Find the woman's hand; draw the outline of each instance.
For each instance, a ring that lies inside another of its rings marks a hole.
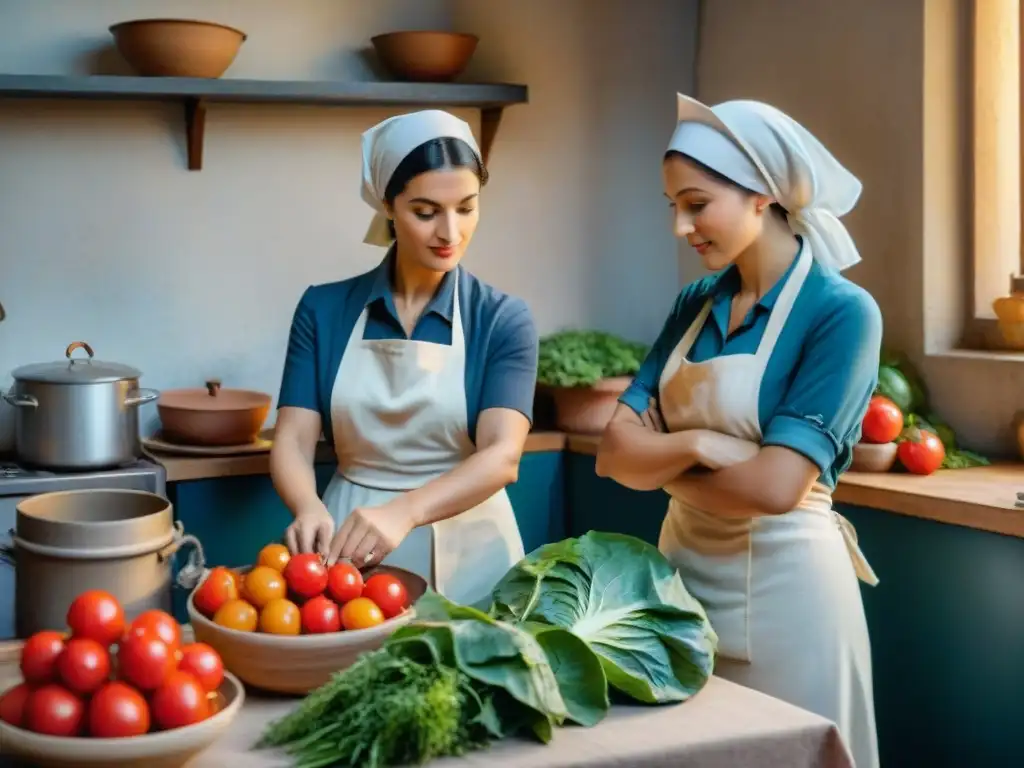
[[[349,559],[358,569],[376,565],[397,548],[416,525],[415,517],[411,508],[402,495],[383,505],[354,509],[334,537],[327,556],[328,565],[332,565],[340,558]]]
[[[296,512],[294,521],[287,527],[285,534],[285,542],[292,554],[317,552],[325,557],[329,551],[335,526],[333,519],[323,502],[317,499],[315,503],[311,502],[308,506],[301,509]]]

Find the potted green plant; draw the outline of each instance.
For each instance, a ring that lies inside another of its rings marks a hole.
[[[591,330],[566,330],[549,335],[541,339],[539,353],[538,384],[550,392],[554,401],[556,425],[562,431],[579,434],[600,434],[611,418],[618,398],[625,390],[638,370],[648,350],[648,345],[629,341],[610,333]]]

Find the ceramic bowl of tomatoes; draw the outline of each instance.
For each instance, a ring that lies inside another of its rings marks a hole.
[[[378,648],[394,631],[414,618],[413,604],[428,588],[424,579],[406,570],[383,565],[364,572],[343,561],[328,568],[317,554],[290,555],[285,546],[272,543],[263,548],[253,566],[237,569],[213,568],[189,597],[187,609],[196,640],[215,649],[229,669],[248,685],[279,693],[304,695],[327,682],[332,674],[352,664],[360,653]]]
[[[18,676],[0,689],[0,752],[39,766],[179,767],[212,744],[229,726],[244,704],[244,688],[237,678],[225,670],[220,654],[205,644],[183,642],[181,629],[170,615],[158,610],[146,611],[127,623],[122,607],[111,594],[94,589],[78,595],[67,612],[68,631],[39,631],[26,640],[19,650]]]

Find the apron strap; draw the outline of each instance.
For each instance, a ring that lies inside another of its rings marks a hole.
[[[853,563],[855,572],[859,579],[871,586],[875,586],[879,583],[879,579],[868,562],[859,545],[855,528],[846,518],[837,512],[833,511],[834,518],[841,531],[848,552]]]

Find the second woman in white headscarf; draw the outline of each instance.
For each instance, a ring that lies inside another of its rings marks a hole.
[[[869,637],[858,582],[878,583],[849,523],[833,510],[831,495],[840,474],[848,468],[877,379],[882,327],[879,309],[870,295],[840,274],[861,259],[840,217],[853,209],[862,185],[807,130],[781,111],[760,102],[738,101],[710,107],[680,95],[678,122],[663,160],[663,184],[676,237],[686,240],[710,275],[683,288],[662,331],[604,434],[597,461],[598,472],[635,489],[664,488],[671,496],[658,545],[705,608],[719,639],[716,673],[834,720],[859,768],[878,767]]]
[[[538,349],[537,331],[525,303],[482,282],[460,265],[478,224],[481,190],[488,177],[469,125],[444,111],[427,110],[388,119],[364,133],[361,195],[375,213],[364,241],[388,249],[379,265],[364,274],[306,289],[294,314],[285,365],[271,465],[272,481],[294,518],[285,535],[292,553],[320,551],[332,563],[344,558],[363,568],[383,562],[418,574],[439,592],[461,604],[487,603],[494,584],[525,552],[506,486],[516,480],[519,462],[531,424]],[[338,467],[322,498],[317,491],[312,460],[321,431],[336,450]]]

